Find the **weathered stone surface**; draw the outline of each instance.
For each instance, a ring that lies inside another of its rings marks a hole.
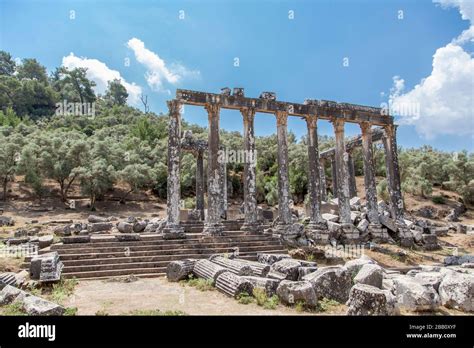
[[[383,274],[383,270],[380,266],[373,264],[364,264],[354,279],[354,284],[364,284],[376,287],[380,289],[382,288]]]
[[[250,266],[250,267],[252,271],[252,275],[262,277],[266,277],[271,268],[269,264],[265,264],[258,262],[241,259],[238,259],[238,261],[242,262]]]
[[[196,262],[193,269],[193,273],[198,277],[203,278],[209,280],[216,281],[218,276],[223,273],[229,270],[225,268],[208,260],[204,259]]]
[[[0,292],[0,305],[6,305],[12,303],[18,296],[22,294],[26,297],[27,293],[17,288],[10,285],[6,285]]]
[[[347,303],[348,307],[347,315],[392,315],[397,314],[393,296],[388,291],[379,289],[379,288],[365,284],[357,284],[350,290],[349,299]]]
[[[124,233],[115,236],[115,239],[120,242],[136,241],[140,241],[141,240],[141,236],[137,234],[129,233]]]
[[[444,263],[446,266],[459,265],[463,264],[464,263],[473,263],[474,261],[474,255],[468,254],[464,255],[454,256],[449,256],[444,259]]]
[[[88,222],[91,223],[105,223],[110,221],[107,218],[98,216],[96,215],[89,215],[88,218]]]
[[[188,278],[188,277],[193,271],[194,266],[197,260],[193,259],[184,259],[186,260],[181,260],[170,262],[167,267],[166,274],[168,281],[175,282]]]
[[[10,285],[15,287],[18,286],[17,282],[16,273],[12,272],[3,272],[5,273],[0,273],[0,290],[4,288],[5,286]]]
[[[309,281],[312,285],[318,297],[332,299],[341,303],[345,303],[348,299],[350,290],[352,286],[352,280],[349,272],[346,267],[338,266],[331,266],[318,269],[318,270],[307,275],[302,278],[305,281]]]
[[[59,259],[59,254],[56,252],[49,252],[49,253],[38,255],[32,258],[30,265],[30,275],[31,279],[39,280],[41,282],[52,282],[59,281],[61,277],[61,273],[64,266],[62,262]]]
[[[338,222],[339,220],[339,216],[337,215],[327,213],[323,213],[325,214],[322,214],[322,218],[326,220],[327,221],[334,222]]]
[[[215,284],[217,289],[226,294],[232,297],[236,298],[239,294],[243,293],[252,294],[253,288],[252,283],[248,280],[242,277],[231,272],[222,272],[217,278]]]
[[[90,241],[90,235],[78,235],[80,236],[75,236],[65,237],[61,238],[61,241],[65,244],[85,243],[91,242]]]
[[[147,225],[147,222],[145,221],[138,221],[140,222],[136,222],[133,226],[133,232],[137,233],[142,232],[144,231]]]
[[[318,268],[314,266],[305,266],[303,267],[299,267],[298,270],[298,280],[302,280],[302,278],[308,274],[309,274],[316,271]]]
[[[37,316],[35,315],[44,316],[58,316],[63,315],[65,311],[64,307],[54,303],[35,296],[26,296],[23,301],[23,308],[27,313],[28,315]]]
[[[266,264],[272,264],[283,259],[285,259],[292,258],[289,255],[285,254],[271,254],[261,253],[257,253],[257,258],[258,262]]]
[[[214,263],[226,268],[226,269],[232,273],[239,275],[250,275],[253,273],[251,267],[247,264],[235,259],[232,259],[217,255],[213,255],[215,256],[211,256],[209,260]]]
[[[436,291],[432,285],[422,283],[408,276],[400,276],[393,279],[394,287],[394,292],[399,306],[414,311],[427,311],[434,310],[441,304],[440,299]]]
[[[54,237],[51,235],[45,235],[47,236],[43,236],[39,237],[39,249],[42,249],[48,247],[53,243]]]
[[[383,215],[382,214],[379,218],[381,224],[391,231],[396,232],[398,231],[398,228],[395,220]]]
[[[370,224],[368,220],[364,219],[363,219],[358,223],[357,228],[361,233],[366,232],[367,229],[369,225]]]
[[[439,292],[442,303],[445,307],[459,309],[468,312],[474,312],[474,275],[470,274],[464,274],[456,272],[449,272],[444,277],[439,287]]]
[[[360,270],[365,264],[375,264],[375,262],[369,258],[365,256],[363,256],[360,258],[348,261],[344,265],[351,275],[352,278],[354,278]]]
[[[0,227],[7,226],[14,226],[15,224],[15,222],[13,218],[6,216],[0,216]]]
[[[117,224],[117,228],[119,232],[124,233],[132,233],[133,231],[133,224],[126,222],[122,221]]]
[[[440,284],[445,275],[439,272],[419,272],[415,274],[414,273],[414,278],[421,282],[425,284],[428,284],[434,287],[434,288],[437,292]]]
[[[271,265],[270,271],[267,275],[267,277],[275,279],[284,280],[282,279],[297,281],[299,273],[298,270],[300,266],[301,268],[301,263],[296,260],[290,259],[283,259],[276,262]]]
[[[308,307],[315,307],[317,304],[318,298],[314,289],[311,283],[307,281],[300,281],[282,280],[279,285],[276,292],[279,298],[283,303],[288,305],[292,305],[296,304],[301,301]]]
[[[111,230],[113,228],[113,224],[109,222],[100,222],[98,223],[93,223],[89,224],[87,230],[91,233],[98,232],[102,232]]]
[[[280,281],[278,280],[264,277],[254,276],[242,276],[242,278],[247,280],[252,284],[253,288],[260,288],[264,289],[267,296],[271,296],[275,294]]]
[[[439,247],[437,236],[433,234],[423,234],[422,237],[422,243],[425,250],[435,250],[440,249],[440,245]]]

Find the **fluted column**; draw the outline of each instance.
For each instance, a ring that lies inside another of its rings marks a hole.
[[[331,163],[332,183],[332,192],[333,198],[337,198],[338,196],[338,179],[336,165],[336,161],[335,156],[332,156],[331,159]]]
[[[371,124],[368,122],[362,122],[360,126],[362,133],[362,149],[363,153],[364,175],[364,183],[366,195],[367,214],[369,222],[372,223],[378,224],[379,220],[377,202],[377,195],[375,177],[375,173],[373,155],[372,132]]]
[[[241,229],[247,231],[259,231],[260,227],[258,221],[257,199],[256,178],[256,157],[255,142],[254,129],[255,109],[251,108],[241,109],[241,113],[243,117],[244,133],[244,149],[245,153],[244,174],[243,184],[244,188],[244,207],[245,221]]]
[[[210,235],[220,235],[224,229],[220,219],[221,205],[221,191],[222,189],[220,177],[221,177],[221,172],[218,153],[219,149],[219,123],[220,105],[217,103],[209,103],[205,105],[208,113],[208,173],[207,177],[208,183],[208,212],[205,223],[203,233]]]
[[[320,170],[320,174],[321,190],[321,200],[326,202],[327,200],[327,190],[326,181],[325,166],[325,162],[326,162],[324,158],[320,158],[320,167],[319,165]]]
[[[277,120],[277,131],[278,151],[277,155],[278,161],[278,204],[279,220],[277,230],[280,233],[286,233],[292,221],[291,210],[289,206],[290,196],[289,176],[288,155],[287,132],[287,123],[288,113],[285,111],[278,111],[275,113]]]
[[[353,158],[352,153],[353,152],[349,151],[347,153],[347,166],[348,170],[349,190],[349,196],[350,198],[358,196],[357,195],[357,191],[355,175],[355,170]]]
[[[320,209],[321,201],[321,191],[319,157],[317,130],[317,118],[311,116],[306,118],[308,133],[308,189],[310,209],[310,223],[320,223],[322,220]]]
[[[219,156],[220,160],[219,162],[220,178],[220,184],[221,188],[220,195],[220,217],[224,219],[227,219],[227,169],[226,156]],[[225,147],[221,147],[221,151],[225,151]]]
[[[167,222],[166,227],[164,230],[163,238],[168,239],[181,238],[185,238],[184,230],[180,225],[180,157],[181,143],[180,139],[181,135],[181,117],[180,112],[181,104],[176,100],[172,100],[167,102],[169,110],[169,123],[168,146],[168,157],[167,161],[168,167],[167,194]]]
[[[396,126],[392,124],[384,127],[383,141],[385,152],[388,187],[391,202],[390,206],[392,214],[392,218],[396,219],[399,222],[403,222],[404,203],[402,198],[400,176],[399,170],[397,149],[396,134]]]
[[[204,165],[203,152],[198,150],[196,160],[196,209],[200,212],[200,216],[201,220],[204,220]]]
[[[340,221],[347,224],[351,224],[350,213],[349,189],[348,176],[348,171],[346,166],[347,160],[347,152],[345,151],[344,130],[344,120],[340,119],[334,119],[332,122],[334,127],[336,144],[335,145],[335,154],[336,174],[338,190],[337,189]]]

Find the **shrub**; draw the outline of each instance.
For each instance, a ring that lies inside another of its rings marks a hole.
[[[248,292],[242,292],[244,293],[240,293],[237,297],[238,302],[242,304],[248,304],[253,302],[254,298],[247,293]]]
[[[439,196],[432,196],[431,200],[432,200],[433,203],[438,204],[445,204],[445,198],[441,195],[437,195]]]

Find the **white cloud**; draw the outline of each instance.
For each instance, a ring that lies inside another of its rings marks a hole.
[[[156,91],[164,91],[170,93],[170,91],[164,88],[164,84],[167,83],[173,85],[177,84],[185,77],[197,77],[201,73],[198,71],[192,71],[178,63],[174,63],[168,64],[154,52],[146,48],[144,42],[136,38],[132,38],[127,43],[127,47],[133,51],[138,62],[145,66],[147,70],[145,77],[150,88]]]
[[[443,47],[437,49],[433,57],[432,70],[431,75],[421,80],[411,91],[404,93],[405,81],[398,76],[393,76],[393,85],[390,96],[390,101],[396,110],[417,110],[418,112],[401,113],[400,123],[414,125],[418,133],[428,138],[441,134],[474,135],[474,60],[469,53],[462,48],[462,44],[474,40],[474,28],[471,23],[470,28],[464,31],[450,43]],[[463,19],[471,22],[474,17],[474,0],[434,0],[435,3],[440,4],[442,8],[453,7],[458,8]]]
[[[71,69],[82,67],[83,68],[87,68],[87,77],[96,83],[95,92],[102,94],[107,90],[108,81],[119,79],[124,87],[125,87],[129,95],[128,100],[129,103],[134,105],[138,104],[140,100],[139,98],[142,92],[142,88],[134,83],[128,83],[117,70],[110,69],[106,64],[96,59],[91,59],[78,57],[71,53],[62,59],[62,66]]]

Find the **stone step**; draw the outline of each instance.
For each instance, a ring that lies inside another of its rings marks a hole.
[[[167,261],[171,261],[184,258],[193,258],[206,257],[218,253],[230,252],[232,250],[223,248],[222,249],[200,250],[194,252],[175,254],[164,254],[157,252],[151,255],[142,255],[130,254],[130,256],[103,254],[96,255],[96,258],[86,258],[66,259],[61,254],[60,258],[65,266],[74,266],[81,265],[102,264],[119,263],[136,262]],[[264,246],[266,247],[252,248],[248,248],[241,250],[241,253],[271,250],[279,249],[272,246]],[[281,249],[283,252],[287,250]]]
[[[67,272],[66,267],[65,268],[65,272],[63,272],[63,277],[67,279],[75,278],[80,279],[106,279],[114,277],[131,275],[135,275],[138,277],[155,277],[164,276],[166,272],[166,266],[162,267],[146,268],[131,268],[119,269],[117,268],[113,269],[92,271],[72,272]],[[257,260],[256,259],[256,253],[246,255],[242,255],[241,258],[253,261]],[[273,251],[265,251],[268,253],[281,253],[281,250],[275,250]]]
[[[60,255],[73,254],[104,253],[120,253],[138,251],[151,251],[156,250],[163,251],[184,250],[188,249],[191,250],[213,248],[224,247],[228,248],[233,247],[258,246],[273,245],[280,245],[280,242],[275,240],[258,240],[260,241],[237,242],[194,243],[184,244],[175,244],[153,245],[140,245],[136,246],[125,243],[119,247],[103,247],[95,248],[95,247],[76,249],[65,249],[57,250]]]
[[[86,243],[58,244],[54,244],[49,249],[58,251],[62,250],[95,248],[106,247],[120,247],[129,246],[158,245],[179,244],[188,244],[203,243],[207,242],[201,238],[191,238],[170,240],[154,239],[147,237],[139,241],[126,241],[120,242],[115,240],[97,242],[97,241]],[[255,241],[278,240],[266,235],[243,235],[239,236],[225,237],[227,236],[213,238],[214,241],[219,242],[236,242],[241,241],[246,242],[251,241]]]

